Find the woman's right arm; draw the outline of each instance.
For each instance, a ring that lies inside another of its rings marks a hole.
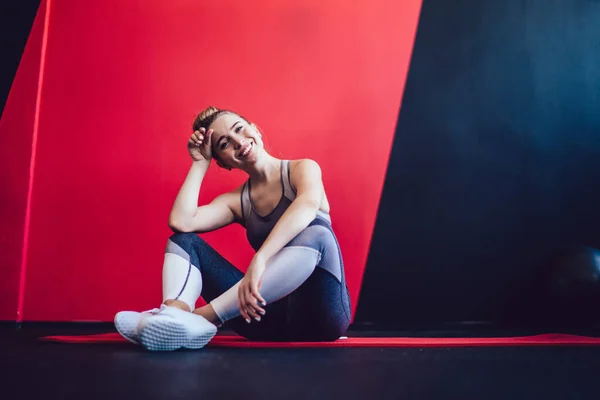
[[[239,191],[222,194],[214,199],[211,203],[198,207],[198,200],[202,182],[209,167],[211,158],[210,141],[211,131],[206,135],[208,139],[204,140],[204,130],[193,133],[188,143],[188,149],[193,160],[192,165],[181,188],[178,193],[169,217],[169,226],[173,231],[182,232],[208,232],[225,226],[235,221],[235,216],[233,208],[239,199]]]

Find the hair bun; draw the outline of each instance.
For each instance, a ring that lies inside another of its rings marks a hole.
[[[195,119],[193,123],[192,130],[195,131],[199,130],[202,128],[207,129],[220,113],[224,112],[226,110],[221,110],[214,106],[209,106],[201,112],[198,115]]]

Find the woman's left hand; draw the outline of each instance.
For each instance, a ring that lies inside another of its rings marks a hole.
[[[238,292],[238,304],[241,314],[246,321],[250,322],[252,317],[259,322],[262,315],[265,315],[265,310],[260,305],[265,306],[266,302],[259,292],[262,281],[262,277],[266,267],[266,262],[259,256],[255,256],[252,260],[243,279],[242,280]]]

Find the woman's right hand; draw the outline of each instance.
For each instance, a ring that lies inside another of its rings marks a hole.
[[[191,136],[188,142],[188,150],[190,154],[194,161],[199,161],[203,159],[207,161],[210,161],[212,157],[211,144],[211,137],[214,130],[210,129],[206,133],[205,128],[200,128],[200,130],[195,131]]]

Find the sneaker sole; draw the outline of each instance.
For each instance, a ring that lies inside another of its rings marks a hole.
[[[147,326],[142,329],[140,333],[140,342],[145,348],[151,351],[173,351],[181,348],[196,349],[204,347],[214,336],[217,330],[189,339],[185,325],[175,320],[168,319],[160,320],[150,321]]]
[[[185,346],[186,348],[191,349],[198,349],[202,348],[208,344],[212,339],[215,335],[217,331],[216,326],[215,329],[202,335],[198,336],[195,337],[188,341],[188,342]]]
[[[127,335],[120,329],[121,321],[119,321],[119,319],[118,314],[117,314],[114,319],[114,325],[118,333],[124,338],[128,341],[134,344],[139,345],[139,342]]]

